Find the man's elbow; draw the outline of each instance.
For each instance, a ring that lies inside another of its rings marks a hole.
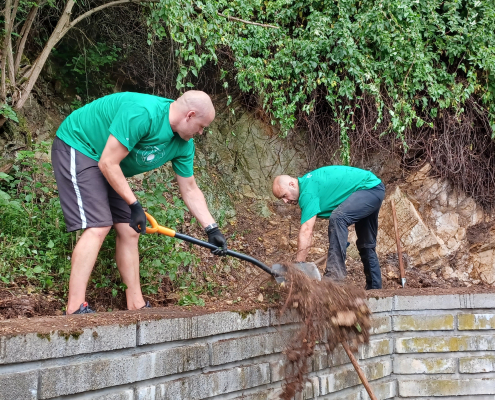
[[[311,235],[313,230],[312,229],[312,228],[306,226],[302,226],[300,230],[300,234],[305,237],[307,237]]]
[[[179,184],[179,190],[182,196],[184,197],[197,195],[198,191],[200,191],[199,187],[196,185],[195,181],[190,181],[192,182],[188,182],[181,184],[183,185]]]
[[[98,161],[98,166],[101,172],[104,174],[110,169],[110,163],[106,160],[100,159],[99,163]]]
[[[314,224],[307,223],[302,225],[301,226],[300,231],[306,235],[311,235],[313,232]]]

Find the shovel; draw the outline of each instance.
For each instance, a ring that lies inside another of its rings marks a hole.
[[[147,219],[151,223],[151,228],[146,226],[146,233],[158,233],[179,239],[213,250],[219,249],[218,247],[212,244],[184,234],[175,231],[166,227],[158,225],[157,221],[149,214],[145,212]],[[275,264],[271,268],[254,258],[250,256],[230,250],[227,250],[226,255],[232,256],[242,260],[247,261],[255,265],[267,273],[273,276],[277,283],[281,284],[281,283],[285,282],[286,267],[280,264]],[[319,271],[314,263],[310,262],[311,263],[294,263],[294,267],[298,269],[310,277],[317,280],[321,280],[321,276]]]

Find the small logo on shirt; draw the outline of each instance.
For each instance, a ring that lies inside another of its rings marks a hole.
[[[164,156],[165,150],[160,146],[146,146],[141,149],[136,149],[136,162],[141,166],[152,166],[160,163]]]
[[[306,175],[306,178],[311,178],[312,177],[311,173],[310,173]]]

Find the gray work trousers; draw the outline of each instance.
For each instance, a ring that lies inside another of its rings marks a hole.
[[[329,241],[329,247],[325,275],[340,282],[346,277],[347,273],[345,262],[348,243],[348,226],[355,224],[357,239],[356,243],[364,269],[366,280],[366,289],[378,289],[382,288],[381,270],[375,249],[378,226],[378,214],[385,195],[385,185],[382,183],[370,189],[356,191],[337,207],[330,216],[328,229]]]

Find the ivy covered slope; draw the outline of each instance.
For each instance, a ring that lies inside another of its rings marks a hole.
[[[380,124],[385,112],[391,114],[390,122],[383,133],[392,131],[404,141],[404,133],[409,127],[426,124],[443,109],[449,108],[460,114],[467,99],[471,97],[488,114],[491,128],[495,130],[495,2],[474,0],[461,1],[421,0],[347,0],[329,1],[247,0],[194,2],[171,0],[162,0],[152,7],[150,24],[155,30],[149,35],[170,36],[178,45],[181,67],[177,80],[179,88],[192,85],[189,81],[207,61],[217,60],[219,52],[230,51],[235,61],[235,78],[241,90],[254,92],[262,99],[264,107],[285,132],[294,127],[298,112],[312,114],[318,93],[322,93],[333,110],[333,117],[340,127],[343,156],[348,159],[346,132],[353,127],[353,104],[364,95],[373,96],[378,112],[374,124]]]

